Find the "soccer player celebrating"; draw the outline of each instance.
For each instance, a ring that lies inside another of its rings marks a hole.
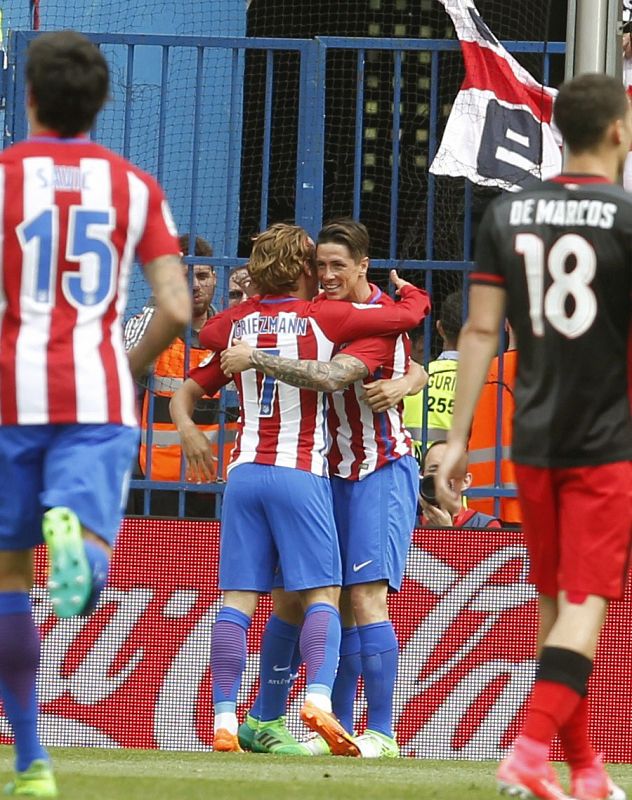
[[[42,35],[30,45],[27,62],[27,108],[32,137],[0,154],[0,205],[3,223],[0,235],[0,608],[0,696],[15,738],[17,774],[4,794],[52,797],[58,795],[49,759],[38,738],[35,682],[39,661],[39,637],[32,618],[29,594],[32,582],[33,548],[45,539],[49,561],[49,589],[54,611],[61,617],[90,613],[106,580],[111,551],[121,520],[126,486],[138,440],[135,394],[130,369],[138,376],[190,319],[190,300],[171,217],[162,191],[153,179],[118,156],[88,140],[87,135],[108,94],[108,67],[99,50],[82,35],[66,31]],[[143,263],[157,302],[156,314],[142,344],[125,355],[121,320],[135,250]]]
[[[328,426],[332,443],[329,460],[336,524],[340,541],[343,571],[343,625],[339,667],[333,694],[333,709],[346,730],[354,731],[353,708],[359,676],[363,675],[368,709],[367,730],[356,741],[364,757],[397,756],[399,752],[393,729],[393,699],[399,652],[397,639],[388,613],[387,592],[400,589],[416,515],[419,469],[411,451],[411,442],[402,420],[401,397],[421,390],[425,373],[420,367],[411,375],[405,373],[409,365],[410,344],[407,336],[399,334],[346,343],[331,362],[303,360],[272,355],[243,341],[222,354],[222,366],[231,373],[254,367],[268,376],[293,385],[331,393],[328,414]],[[370,306],[377,304],[393,305],[393,301],[367,280],[369,237],[365,226],[349,218],[331,222],[319,232],[316,252],[318,275],[324,291],[317,302],[328,307],[333,300]],[[375,379],[395,379],[397,396],[388,398],[390,407],[374,413],[365,402],[365,391],[372,391]],[[341,385],[337,378],[343,371],[347,382]],[[262,675],[263,695],[267,683]]]
[[[260,594],[271,590],[277,565],[282,569],[285,590],[299,592],[306,613],[299,642],[307,673],[306,701],[300,714],[304,722],[326,739],[335,754],[359,755],[358,746],[331,713],[331,693],[337,667],[341,633],[338,605],[341,569],[326,457],[325,394],[288,385],[250,369],[234,375],[242,412],[222,509],[222,536],[220,554],[220,587],[224,592],[224,605],[215,623],[212,639],[213,692],[215,711],[214,749],[237,750],[236,696],[246,657],[246,634]],[[404,330],[417,324],[430,307],[425,293],[391,274],[403,298],[402,303],[356,306],[311,300],[318,286],[313,244],[299,226],[276,224],[256,238],[248,270],[262,294],[209,320],[200,337],[203,344],[217,353],[207,365],[194,370],[171,402],[172,418],[183,433],[191,427],[190,413],[198,396],[231,380],[221,369],[219,354],[237,337],[258,351],[267,350],[283,359],[301,357],[314,362],[330,359],[336,346],[359,337]],[[200,441],[199,455],[191,445],[186,454],[192,466],[209,457],[206,444]],[[338,365],[338,377],[341,386],[351,381],[346,365]]]
[[[524,724],[509,756],[501,763],[497,776],[500,789],[510,794],[557,800],[565,796],[547,759],[552,738],[558,735],[571,770],[571,795],[578,800],[604,800],[625,795],[609,779],[588,738],[587,684],[609,601],[622,597],[628,562],[632,525],[632,428],[628,390],[628,341],[630,325],[632,206],[629,196],[615,184],[632,142],[632,112],[621,82],[605,75],[585,74],[561,86],[553,112],[569,151],[564,174],[532,189],[497,199],[488,209],[480,227],[467,322],[461,333],[454,417],[446,451],[436,479],[438,499],[446,503],[450,496],[448,480],[463,457],[476,401],[497,346],[498,334],[505,312],[516,334],[518,351],[513,448],[525,536],[530,553],[532,578],[539,592],[539,665]],[[583,373],[590,363],[590,381]]]

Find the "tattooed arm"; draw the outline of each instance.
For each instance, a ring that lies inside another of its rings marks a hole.
[[[272,355],[261,350],[255,349],[243,341],[235,340],[233,346],[223,352],[221,358],[221,368],[227,376],[252,368],[285,383],[300,388],[323,392],[332,392],[346,387],[355,381],[365,377],[370,373],[367,367],[360,359],[340,353],[329,362],[324,362],[313,360],[295,360]]]

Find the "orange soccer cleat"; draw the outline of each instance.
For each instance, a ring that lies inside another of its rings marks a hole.
[[[300,713],[302,721],[313,731],[319,734],[327,743],[333,755],[360,757],[360,751],[353,738],[344,728],[332,713],[325,711],[308,701],[303,706]]]
[[[232,734],[225,728],[220,728],[214,732],[213,743],[213,750],[216,752],[232,752],[241,753],[245,752],[240,747],[237,734]]]

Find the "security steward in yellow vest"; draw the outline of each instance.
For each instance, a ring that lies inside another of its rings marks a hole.
[[[404,398],[404,423],[411,435],[416,456],[420,459],[422,450],[434,442],[446,439],[447,432],[451,426],[455,392],[458,357],[456,346],[463,319],[462,291],[458,290],[447,296],[441,306],[441,317],[435,324],[443,343],[443,350],[436,360],[431,361],[428,366],[429,381],[426,388],[416,395]],[[427,428],[424,432],[423,419],[424,405],[427,405]]]

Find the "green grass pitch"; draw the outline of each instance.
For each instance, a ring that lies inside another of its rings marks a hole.
[[[298,758],[237,754],[188,753],[90,748],[53,748],[51,752],[60,788],[60,800],[291,800],[401,800],[482,800],[496,796],[494,778],[495,763],[490,762],[402,760],[362,760],[327,757],[315,758]],[[614,765],[610,770],[612,777],[630,793],[632,786],[632,765]],[[10,747],[0,747],[0,778],[10,777],[13,756]]]

